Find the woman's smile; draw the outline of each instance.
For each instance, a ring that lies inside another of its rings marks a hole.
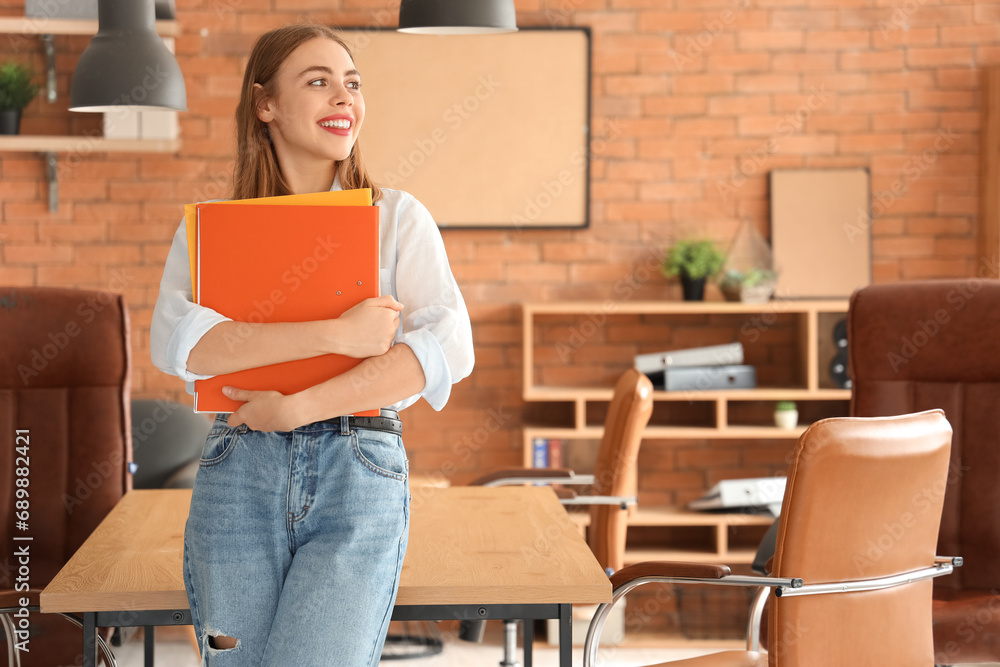
[[[344,136],[350,136],[354,125],[354,120],[352,116],[343,114],[339,114],[323,118],[319,123],[320,127],[333,134]]]

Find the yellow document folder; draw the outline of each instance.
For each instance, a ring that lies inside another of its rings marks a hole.
[[[241,200],[234,200],[212,203],[219,204],[292,205],[301,205],[372,206],[372,196],[370,188],[349,190],[332,191]],[[197,203],[185,205],[184,209],[192,287],[192,295],[198,295],[197,272],[197,258],[198,254],[197,239]]]

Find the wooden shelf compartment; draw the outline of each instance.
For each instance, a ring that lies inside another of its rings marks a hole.
[[[670,507],[646,508],[640,506],[629,518],[629,527],[662,527],[703,528],[712,538],[715,549],[700,549],[639,546],[626,546],[625,559],[626,565],[649,560],[658,560],[732,564],[748,564],[753,562],[756,550],[742,545],[730,548],[729,529],[734,527],[757,526],[763,528],[771,525],[775,518],[766,515],[735,513],[705,513]],[[571,512],[570,518],[583,535],[590,522],[589,512]]]
[[[710,316],[678,318],[677,328],[731,327],[746,346],[752,347],[755,341],[744,335],[743,325],[758,326],[756,316],[761,314],[762,330],[770,326],[783,328],[779,337],[759,341],[772,349],[751,351],[780,365],[771,376],[773,385],[754,388],[679,392],[654,391],[654,414],[642,437],[649,439],[685,439],[796,440],[813,420],[845,411],[851,390],[833,387],[825,369],[836,352],[832,334],[834,324],[847,313],[849,303],[843,299],[826,301],[778,301],[761,304],[721,302],[571,302],[523,304],[523,398],[527,402],[550,405],[536,416],[546,425],[528,424],[523,429],[523,465],[533,465],[533,441],[537,438],[586,441],[563,446],[563,462],[570,458],[575,447],[586,449],[603,436],[601,414],[613,398],[612,386],[565,386],[536,384],[536,359],[549,359],[553,369],[565,355],[556,347],[558,336],[547,334],[541,324],[587,334],[572,318],[600,327],[618,315],[653,315],[654,319],[632,317],[627,326],[676,328],[670,316]],[[755,537],[774,521],[770,516],[696,513],[677,509],[640,507],[629,518],[630,533],[626,549],[626,563],[657,559],[741,565],[751,564],[756,551]],[[788,431],[769,424],[773,408],[766,404],[783,400],[798,401],[802,425]],[[617,366],[623,371],[634,363],[632,358],[606,363],[601,378]],[[585,382],[585,373],[556,373],[550,377]],[[589,454],[567,465],[584,474]],[[573,520],[584,530],[590,514],[572,513]],[[698,333],[689,331],[675,340],[698,339]],[[740,534],[736,527],[754,527]],[[626,334],[619,332],[614,340],[621,341]]]
[[[736,389],[685,391],[671,391],[653,390],[654,401],[712,401],[723,399],[735,401],[788,400],[849,400],[852,392],[848,389],[822,388],[811,390],[801,387],[761,387],[753,389]],[[610,401],[613,396],[613,389],[600,387],[535,387],[526,388],[523,398],[528,401],[587,401],[591,402]]]
[[[797,440],[808,426],[802,424],[791,430],[765,426],[741,425],[733,425],[720,428],[689,426],[647,426],[643,433],[644,438],[655,439],[698,439],[715,440],[738,439],[768,439]],[[535,438],[574,440],[600,440],[603,436],[603,426],[590,426],[585,428],[526,426],[523,430],[523,466],[532,467],[532,447]]]
[[[791,301],[786,300],[757,304],[748,304],[736,302],[579,302],[527,303],[522,305],[523,375],[522,394],[526,400],[558,400],[546,393],[549,388],[561,393],[564,387],[549,387],[535,382],[535,324],[539,317],[573,315],[590,320],[591,328],[602,327],[616,316],[621,315],[750,317],[740,326],[742,338],[744,326],[759,327],[763,332],[778,326],[788,327],[790,316],[799,338],[795,360],[798,371],[794,383],[801,391],[815,391],[822,388],[819,349],[829,336],[829,332],[820,332],[821,321],[824,327],[835,318],[847,312],[849,303],[844,300],[814,301]],[[632,365],[633,359],[621,359],[622,370]],[[586,391],[578,396],[591,398],[590,388],[581,388]],[[693,394],[697,392],[670,392],[674,394]]]

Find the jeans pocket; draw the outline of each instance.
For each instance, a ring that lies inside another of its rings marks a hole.
[[[352,434],[355,456],[366,468],[379,475],[401,481],[405,481],[407,477],[408,465],[401,437],[397,434],[382,431],[363,429],[357,429]]]
[[[240,430],[237,428],[221,427],[214,425],[207,436],[204,450],[199,463],[201,468],[217,465],[229,457],[235,447]]]

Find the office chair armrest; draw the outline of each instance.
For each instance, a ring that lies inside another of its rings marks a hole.
[[[801,579],[732,575],[727,566],[698,563],[666,562],[650,561],[629,566],[612,575],[613,597],[611,602],[600,604],[588,628],[584,649],[584,667],[594,667],[596,663],[599,639],[605,621],[615,604],[637,586],[652,583],[699,584],[747,586],[788,590],[800,588],[803,584]],[[759,606],[763,607],[763,598],[760,599]]]
[[[558,496],[563,505],[618,505],[624,510],[629,507],[637,504],[637,498],[634,496],[593,496],[577,495],[570,490],[571,495],[566,494]]]
[[[802,584],[789,589],[778,588],[775,592],[776,597],[787,597],[852,592],[879,590],[885,589],[951,574],[955,567],[954,563],[956,559],[961,563],[961,557],[954,558],[936,558],[933,565],[920,569],[887,576],[853,580],[847,580],[809,584]]]
[[[647,561],[627,566],[611,576],[612,588],[616,589],[639,578],[652,577],[719,579],[730,575],[731,571],[728,566],[703,563],[698,563],[663,561]]]
[[[523,484],[529,483],[538,484],[594,484],[594,475],[577,475],[572,469],[558,468],[518,468],[492,472],[479,478],[470,483],[470,486],[497,486]]]

